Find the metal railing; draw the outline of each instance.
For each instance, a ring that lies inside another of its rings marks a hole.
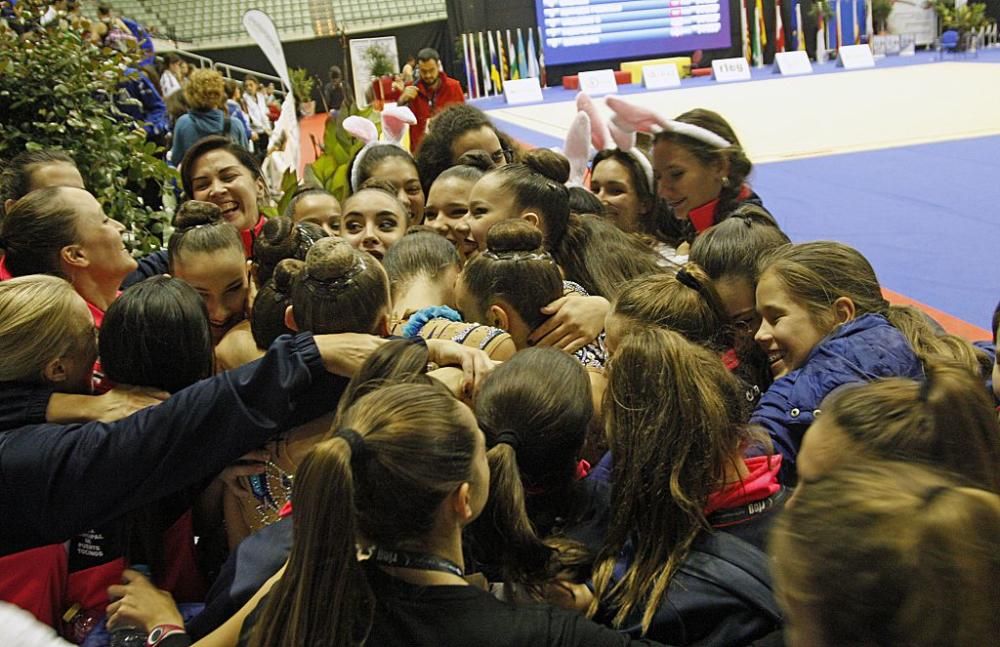
[[[280,77],[241,67],[216,61],[213,65],[214,69],[220,72],[224,77],[236,80],[232,72],[238,72],[244,75],[252,75],[260,79],[265,79],[275,82],[275,95],[284,96],[285,90],[284,85]]]

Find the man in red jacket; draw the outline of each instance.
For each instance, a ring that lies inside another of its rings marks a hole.
[[[449,105],[457,103],[464,103],[464,96],[460,83],[446,75],[441,68],[439,53],[430,47],[419,51],[417,55],[417,70],[419,78],[414,84],[405,86],[398,104],[409,106],[418,122],[410,128],[411,151],[417,151],[424,134],[428,120]]]

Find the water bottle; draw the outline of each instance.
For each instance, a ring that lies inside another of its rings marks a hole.
[[[140,627],[128,624],[118,624],[111,632],[109,647],[145,647],[147,639],[147,632]],[[150,579],[151,575],[149,566],[142,564],[134,564],[129,567]]]

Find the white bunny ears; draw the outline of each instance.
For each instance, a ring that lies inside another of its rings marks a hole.
[[[365,118],[356,115],[348,116],[342,124],[346,132],[365,143],[365,146],[356,154],[351,172],[351,186],[352,192],[357,191],[361,183],[360,179],[361,165],[363,158],[372,147],[378,144],[383,144],[399,146],[408,125],[416,124],[416,118],[410,108],[398,106],[386,106],[381,113],[384,140],[380,142],[377,128],[373,122]]]
[[[570,162],[570,181],[566,184],[582,186],[588,164],[590,144],[598,151],[608,150],[617,146],[623,152],[633,157],[641,168],[650,191],[655,190],[653,169],[647,157],[640,151],[635,148],[635,131],[627,132],[607,125],[594,103],[588,95],[582,92],[577,95],[576,102],[578,112],[568,132],[563,152]]]
[[[616,96],[607,96],[606,101],[607,105],[615,114],[611,121],[611,127],[612,135],[621,147],[621,140],[629,137],[633,138],[637,131],[653,133],[670,131],[693,138],[716,148],[728,148],[733,144],[719,135],[703,127],[666,118],[648,109],[627,102]]]

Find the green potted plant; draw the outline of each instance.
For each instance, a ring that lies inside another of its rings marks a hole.
[[[301,116],[310,116],[315,114],[315,101],[312,97],[313,90],[315,86],[315,80],[305,68],[289,68],[290,79],[292,86],[292,91],[295,97],[297,103],[298,111]]]
[[[895,0],[872,0],[872,18],[874,25],[875,32],[878,34],[886,34],[888,31],[888,20]]]
[[[940,31],[953,30],[959,32],[959,49],[969,49],[975,34],[989,23],[989,19],[985,15],[986,5],[982,3],[969,3],[957,8],[954,0],[931,0],[930,5],[938,15]]]
[[[391,76],[397,71],[388,51],[384,46],[377,44],[372,44],[363,52],[363,60],[368,67],[372,82],[373,99],[376,109],[380,110],[385,99],[384,92],[387,84],[382,81],[383,77]]]

